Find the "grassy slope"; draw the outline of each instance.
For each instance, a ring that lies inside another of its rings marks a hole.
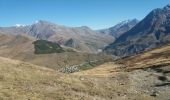
[[[120,64],[121,64],[125,65],[126,69],[126,70],[130,70],[150,67],[150,66],[155,65],[166,64],[170,64],[170,45],[166,45],[166,46],[159,47],[148,51],[146,51],[142,53],[138,54],[134,56],[129,57],[119,60],[115,63]]]
[[[118,100],[122,100],[127,99],[131,100],[135,99],[142,100],[151,100],[156,98],[151,96],[150,97],[150,92],[144,92],[149,91],[147,86],[153,85],[151,84],[146,86],[146,90],[143,86],[147,83],[148,80],[152,80],[151,82],[157,81],[157,78],[149,73],[141,70],[138,70],[127,72],[121,68],[126,68],[129,63],[133,61],[134,66],[140,62],[144,61],[146,62],[141,65],[145,65],[148,60],[148,64],[152,60],[152,64],[156,64],[153,62],[160,59],[169,59],[169,57],[166,57],[170,49],[170,46],[166,46],[161,48],[150,51],[143,54],[136,56],[131,57],[120,60],[114,63],[107,63],[93,69],[85,71],[72,74],[65,74],[54,71],[54,70],[38,66],[32,64],[6,58],[0,57],[0,95],[1,99],[26,100],[74,100],[78,100],[82,99],[87,100],[95,99],[100,100],[111,100],[109,99]],[[164,94],[160,94],[160,98],[168,97],[168,92],[169,88],[166,88],[167,91],[164,92]],[[155,58],[155,54],[162,54],[160,55]],[[137,58],[142,58],[147,60],[141,60],[143,59],[138,60]],[[123,62],[127,66],[122,66]],[[133,68],[133,66],[129,66],[129,68]],[[161,53],[167,53],[164,55]],[[134,67],[136,70],[135,66]]]
[[[127,91],[126,87],[122,87],[118,82],[115,82],[108,77],[90,77],[82,76],[68,75],[62,74],[50,69],[38,66],[20,61],[0,57],[0,99],[4,100],[81,100],[91,100],[95,98],[99,100],[108,99],[114,99],[112,98],[119,100],[122,98],[124,98],[122,90]],[[136,97],[135,93],[131,98],[135,98]],[[145,97],[139,96],[143,99]],[[107,85],[106,83],[107,80]]]

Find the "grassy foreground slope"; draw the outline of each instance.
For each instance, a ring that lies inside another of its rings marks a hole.
[[[72,75],[68,75],[61,73],[59,73],[51,69],[46,68],[27,63],[21,61],[13,60],[6,58],[0,57],[0,100],[94,100],[92,99],[101,100],[124,100],[128,95],[127,99],[131,100],[137,98],[139,98],[139,100],[144,100],[142,99],[148,100],[153,98],[149,97],[145,94],[129,93],[127,87],[120,84],[121,81],[128,82],[128,79],[125,78],[127,77],[121,78],[122,75],[116,75],[108,77],[100,77],[92,76],[90,77],[86,76]],[[120,78],[119,81],[115,81],[115,77]]]

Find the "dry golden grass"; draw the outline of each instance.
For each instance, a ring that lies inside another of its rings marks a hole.
[[[170,65],[170,45],[165,45],[167,46],[161,46],[163,47],[156,48],[152,50],[146,51],[144,53],[138,54],[134,56],[129,57],[116,61],[117,64],[122,64],[126,66],[126,70],[130,70],[144,68],[154,65],[167,64],[169,63]]]
[[[120,81],[124,82],[127,81],[128,83],[127,75],[126,73],[119,75],[118,73],[117,77],[122,77],[122,80],[116,82],[114,77],[98,77],[94,76],[72,75],[62,74],[51,69],[45,68],[28,63],[27,63],[20,61],[0,57],[0,100],[94,100],[92,99],[101,100],[124,100],[128,95],[127,99],[132,100],[130,99],[140,98],[139,100],[145,99],[146,100],[147,100],[148,98],[153,99],[144,94],[130,93],[126,90],[128,90],[126,85],[120,85]]]
[[[75,75],[80,75],[91,76],[95,76],[108,77],[114,75],[115,73],[112,73],[115,71],[116,73],[116,68],[117,69],[121,66],[117,64],[116,64],[113,62],[108,62],[110,63],[106,63],[98,66],[92,69],[84,71],[79,71],[81,72],[72,73]]]

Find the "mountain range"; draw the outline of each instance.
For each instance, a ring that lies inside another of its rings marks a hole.
[[[111,54],[115,56],[121,57],[135,54],[136,53],[162,45],[170,42],[170,5],[168,5],[163,8],[159,8],[155,9],[148,14],[143,20],[139,21],[136,19],[129,20],[123,21],[112,27],[105,29],[97,30],[93,30],[86,26],[78,27],[69,27],[61,25],[59,25],[46,21],[40,20],[36,22],[31,25],[20,25],[9,27],[0,27],[0,33],[4,34],[21,35],[27,35],[30,37],[34,38],[35,40],[42,39],[58,43],[66,47],[70,47],[76,49],[77,51],[89,53],[97,53],[102,51],[102,50],[108,54]]]
[[[124,33],[119,37],[116,40],[116,41],[107,46],[104,50],[105,52],[110,53],[116,56],[125,56],[132,55],[139,52],[149,49],[157,47],[165,44],[170,43],[170,5],[168,5],[163,8],[159,8],[155,9],[148,14],[147,16],[131,29],[128,31]]]
[[[99,30],[97,31],[93,30],[86,26],[78,27],[68,27],[60,25],[55,24],[50,22],[41,20],[37,21],[31,25],[18,25],[10,27],[0,27],[0,33],[16,35],[23,34],[28,35],[35,38],[36,39],[43,39],[51,41],[56,42],[67,47],[71,47],[76,49],[82,52],[95,53],[99,52],[100,51],[106,47],[104,46],[106,46],[116,40],[114,39],[116,38],[133,27],[138,22],[135,18],[134,20],[130,20],[121,22],[116,25],[113,27],[106,29]]]

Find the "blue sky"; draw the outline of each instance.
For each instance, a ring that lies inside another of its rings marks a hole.
[[[136,18],[141,20],[142,19],[152,10],[156,8],[161,8],[169,3],[170,3],[170,0],[0,0],[0,26],[11,26],[17,24],[31,24],[35,22],[37,20],[44,20],[52,22],[63,25],[75,27],[80,26],[88,26],[92,28],[93,29],[100,29],[112,26],[124,20]]]

